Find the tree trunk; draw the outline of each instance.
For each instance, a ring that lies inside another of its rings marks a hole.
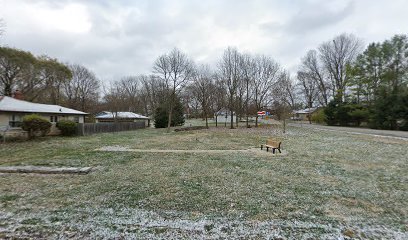
[[[205,117],[206,127],[208,130],[208,118],[206,110],[204,111]]]
[[[233,115],[234,117],[233,112],[233,110],[232,109],[230,110],[231,114],[230,128],[233,129],[234,129],[233,120],[234,122]]]
[[[167,132],[170,132],[171,125],[172,115],[172,109],[173,107],[171,102],[170,104],[169,112],[168,123]]]
[[[7,84],[5,84],[4,90],[5,88],[4,92],[5,90],[5,96],[13,97],[12,96],[12,90],[11,85]]]
[[[259,117],[257,113],[256,118],[255,127],[258,127],[258,117]]]
[[[249,122],[248,124],[249,119],[248,114],[248,100],[249,86],[249,82],[247,78],[246,85],[246,95],[247,93],[246,98],[246,111],[245,109],[246,113],[246,125],[247,129],[249,126]]]

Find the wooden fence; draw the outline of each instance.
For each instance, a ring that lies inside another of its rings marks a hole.
[[[98,133],[112,132],[127,131],[135,130],[145,128],[145,122],[124,122],[110,123],[104,122],[106,123],[90,123],[78,124],[78,127],[77,131],[78,135],[83,136]]]

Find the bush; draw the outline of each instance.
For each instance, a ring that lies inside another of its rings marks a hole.
[[[49,132],[51,127],[51,123],[46,119],[36,114],[30,114],[32,115],[28,115],[23,118],[22,127],[23,130],[28,131],[29,137],[31,138],[39,134],[39,135],[44,136]]]
[[[334,125],[347,126],[352,125],[359,126],[363,122],[367,122],[370,114],[368,108],[360,104],[347,102],[343,102],[336,98],[330,102],[324,110],[324,113],[326,116],[325,120],[328,125]]]
[[[74,122],[69,120],[61,120],[56,124],[57,128],[61,131],[61,135],[66,136],[72,136],[76,134],[77,128],[77,123]]]
[[[318,110],[312,114],[311,119],[313,122],[321,124],[325,123],[326,119],[326,116],[324,112],[324,109],[320,109]]]
[[[337,109],[339,106],[340,105],[338,100],[337,99],[333,99],[335,100],[330,101],[328,105],[324,108],[324,113],[326,117],[325,119],[326,123],[330,126],[337,125],[338,121],[337,116]]]
[[[351,105],[351,110],[349,113],[351,120],[356,126],[360,126],[362,122],[367,122],[369,117],[369,112],[367,108],[357,104],[353,105]]]
[[[369,126],[372,128],[384,129],[395,130],[402,130],[406,131],[408,128],[408,91],[399,93],[389,93],[385,88],[381,88],[377,95],[376,101],[374,103],[371,107],[371,112]]]

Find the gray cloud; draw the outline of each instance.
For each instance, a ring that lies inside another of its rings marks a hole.
[[[315,3],[308,6],[304,9],[300,10],[288,23],[284,25],[287,31],[291,33],[300,34],[305,32],[310,31],[318,30],[322,28],[331,26],[336,24],[352,14],[354,10],[354,3],[350,1],[347,5],[342,8],[332,10],[323,4],[319,3]]]
[[[0,16],[7,24],[7,32],[0,40],[0,44],[21,48],[39,55],[46,54],[66,62],[83,64],[92,70],[101,78],[107,81],[129,75],[150,73],[156,57],[177,46],[197,61],[214,65],[227,46],[237,46],[241,51],[253,53],[262,53],[270,55],[289,69],[295,70],[297,64],[306,51],[342,32],[351,32],[363,38],[366,42],[382,40],[396,33],[408,32],[408,27],[404,24],[408,19],[403,9],[408,9],[408,1],[396,0],[391,4],[384,0],[372,2],[368,0],[352,1],[297,0],[285,1],[256,0],[252,1],[240,0],[210,1],[188,0],[169,1],[165,0],[112,1],[104,0],[81,1],[77,0],[0,0]]]
[[[292,18],[287,21],[282,23],[276,22],[268,22],[260,24],[260,28],[267,32],[270,31],[272,32],[281,31],[289,35],[293,34],[296,35],[300,35],[323,29],[323,28],[332,26],[340,22],[353,13],[354,9],[354,3],[350,1],[343,7],[332,9],[326,4],[318,2],[315,2],[308,4],[296,11]]]

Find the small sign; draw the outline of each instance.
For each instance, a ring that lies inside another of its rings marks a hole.
[[[259,111],[256,113],[260,116],[265,116],[266,114],[266,112],[264,111]]]

